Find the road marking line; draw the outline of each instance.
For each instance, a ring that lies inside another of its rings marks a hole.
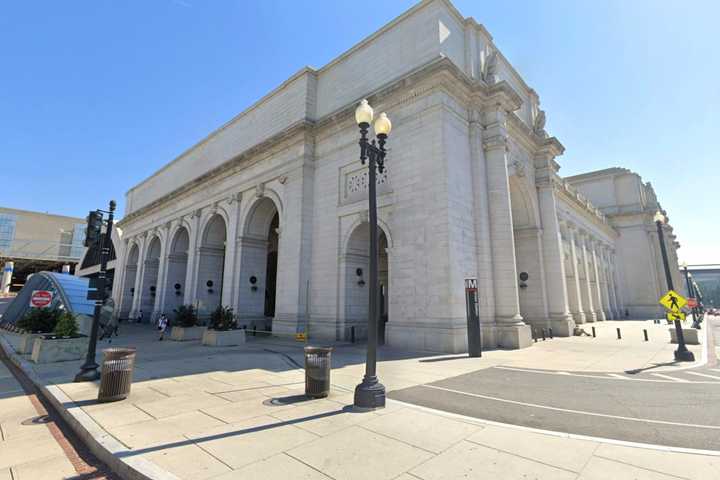
[[[645,423],[651,423],[676,426],[680,426],[714,430],[720,430],[720,426],[692,424],[677,422],[629,417],[607,414],[555,407],[506,399],[485,395],[472,393],[426,384],[418,385],[418,386],[445,391],[458,394],[463,395],[517,405],[576,414],[586,415]]]
[[[716,369],[714,368],[709,370],[716,372],[720,372],[720,369]]]
[[[489,370],[493,368],[498,369],[531,373],[539,374],[573,376],[587,378],[611,380],[616,380],[621,378],[608,376],[608,373],[597,372],[596,376],[592,374],[572,373],[563,374],[556,371],[526,369],[517,367],[497,366],[492,366],[486,370]],[[620,377],[624,380],[663,383],[667,383],[686,382],[696,384],[707,384],[720,385],[720,383],[713,381],[695,381],[674,379],[674,377],[667,377],[673,380],[665,380],[645,378],[637,378],[630,376],[625,377],[621,375]],[[650,375],[661,375],[653,373]]]
[[[628,441],[557,431],[542,429],[520,425],[495,421],[446,411],[414,404],[390,398],[387,399],[388,403],[396,403],[411,408],[419,409],[437,415],[452,418],[474,424],[483,424],[490,425],[527,432],[542,434],[556,437],[590,441],[658,451],[713,456],[720,456],[720,451],[696,449]]]
[[[673,377],[666,375],[658,373],[651,373],[651,375],[662,378],[674,381],[675,382],[686,383],[690,383],[690,381],[689,380]]]
[[[627,377],[619,374],[613,373],[611,373],[607,374],[611,377],[622,379],[631,379]]]
[[[708,378],[717,379],[715,380],[720,380],[720,376],[705,374],[703,373],[695,372],[687,371],[689,372],[684,372],[691,375],[693,375]]]

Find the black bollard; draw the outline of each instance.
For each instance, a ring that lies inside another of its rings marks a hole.
[[[532,338],[535,343],[538,341],[537,337],[537,333],[535,328],[531,328],[531,332]]]
[[[356,340],[355,333],[355,326],[351,326],[350,337],[351,335],[351,343],[355,343],[355,338]]]
[[[541,330],[542,336],[542,340],[545,341],[546,339],[546,331],[544,328]]]
[[[620,328],[616,328],[617,334],[617,338],[619,339],[623,338],[621,336],[621,332]]]
[[[592,335],[594,339],[596,336],[596,331],[594,326],[590,328],[592,328]]]
[[[550,339],[551,339],[555,338],[553,336],[553,332],[552,328],[549,328],[549,335]]]
[[[646,342],[649,341],[648,336],[647,328],[643,330],[644,335],[644,339]]]

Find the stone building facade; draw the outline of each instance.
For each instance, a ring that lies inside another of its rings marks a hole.
[[[454,352],[467,349],[463,278],[478,277],[482,342],[487,347],[523,348],[531,345],[531,326],[553,328],[556,335],[571,335],[576,324],[622,317],[632,298],[625,291],[633,286],[621,266],[622,231],[574,185],[560,177],[557,159],[565,148],[545,131],[545,118],[537,93],[527,85],[494,44],[489,33],[472,18],[464,18],[447,0],[425,0],[320,69],[306,68],[127,193],[113,294],[122,316],[167,312],[182,304],[196,304],[204,315],[219,305],[231,306],[243,323],[285,335],[309,329],[311,336],[342,340],[367,334],[368,271],[367,170],[359,163],[358,132],[353,113],[358,102],[366,97],[377,112],[386,111],[393,123],[385,172],[378,178],[381,304],[386,343],[402,348]]]

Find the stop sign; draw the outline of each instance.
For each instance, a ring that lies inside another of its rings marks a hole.
[[[698,305],[697,299],[693,298],[688,298],[687,305],[690,308],[696,308]]]
[[[44,290],[34,290],[31,297],[30,302],[30,307],[40,308],[44,308],[50,305],[52,301],[52,292]]]

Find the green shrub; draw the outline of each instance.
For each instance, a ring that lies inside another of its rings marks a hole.
[[[173,323],[175,325],[187,328],[197,325],[198,321],[198,317],[194,306],[190,305],[182,305],[174,310],[175,316]]]
[[[17,327],[27,332],[34,333],[51,333],[55,328],[63,312],[56,308],[31,308],[17,323]]]
[[[222,306],[218,306],[212,313],[210,317],[210,322],[209,326],[211,330],[224,331],[232,329],[236,327],[237,323],[234,317],[232,308]]]
[[[63,312],[60,317],[56,325],[53,333],[58,336],[65,337],[74,337],[78,335],[78,325],[74,317],[71,313],[67,312]]]

